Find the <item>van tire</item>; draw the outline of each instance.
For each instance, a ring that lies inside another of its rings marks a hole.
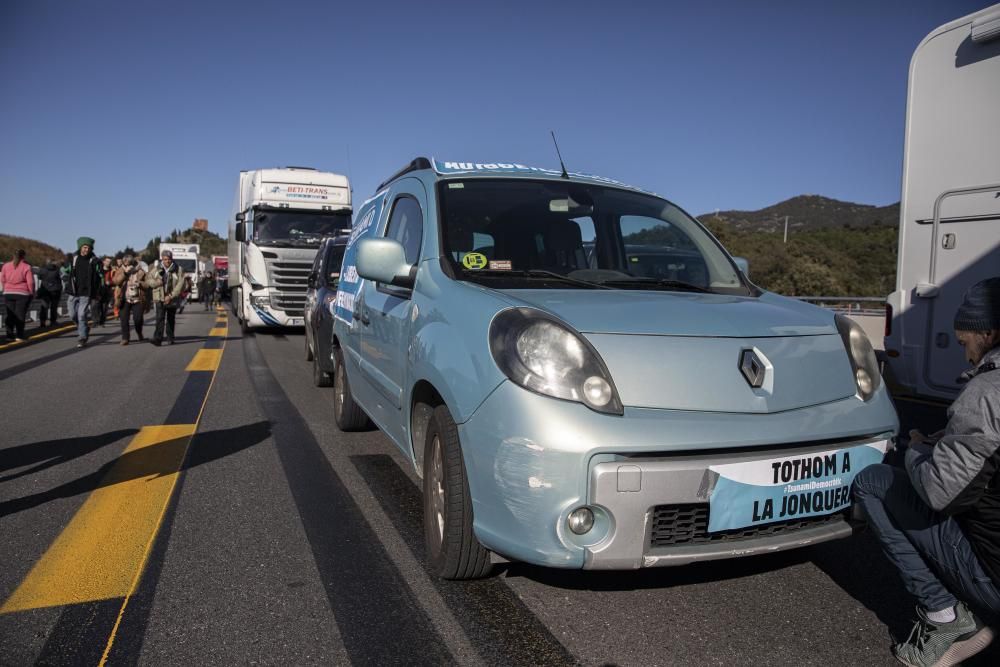
[[[333,381],[330,376],[331,375],[321,369],[318,358],[310,354],[311,360],[312,360],[313,378],[314,385],[318,387],[329,387],[333,385]]]
[[[335,421],[339,429],[346,432],[370,429],[370,420],[361,408],[355,402],[352,397],[341,350],[338,347],[335,351],[334,390],[334,413]]]
[[[428,566],[434,574],[445,579],[463,580],[480,578],[489,574],[492,568],[489,550],[482,546],[474,534],[472,502],[457,428],[446,406],[438,406],[434,410],[427,429],[423,462],[424,530]]]

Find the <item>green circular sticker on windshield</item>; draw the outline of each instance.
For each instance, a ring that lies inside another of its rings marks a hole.
[[[488,262],[487,258],[484,254],[472,252],[465,255],[462,259],[462,264],[466,269],[477,270],[485,268]]]

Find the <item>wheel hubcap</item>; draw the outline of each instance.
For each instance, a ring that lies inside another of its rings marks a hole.
[[[436,539],[439,545],[443,542],[445,494],[444,484],[443,463],[439,437],[435,436],[432,442],[432,451],[430,488],[432,519],[432,524],[436,530]]]

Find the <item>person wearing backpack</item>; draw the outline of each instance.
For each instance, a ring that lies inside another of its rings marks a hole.
[[[46,264],[38,269],[38,275],[40,286],[37,295],[43,304],[39,310],[39,322],[41,327],[45,327],[47,321],[52,326],[56,325],[58,314],[58,309],[63,289],[63,285],[60,267],[55,261],[50,259]]]
[[[113,270],[111,280],[114,287],[115,300],[114,307],[120,313],[121,337],[121,345],[128,345],[130,337],[130,320],[134,327],[138,341],[145,340],[142,333],[143,313],[145,308],[146,292],[145,286],[146,274],[132,256],[126,256],[121,265]]]
[[[69,295],[68,306],[71,318],[78,326],[78,342],[77,347],[82,348],[87,344],[90,329],[88,319],[92,300],[96,303],[100,295],[102,279],[101,263],[93,253],[94,239],[89,237],[79,237],[78,242],[78,253],[71,258],[68,273],[69,283],[67,289]]]

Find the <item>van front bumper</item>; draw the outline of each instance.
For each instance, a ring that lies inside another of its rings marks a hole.
[[[708,466],[789,456],[840,448],[894,437],[899,423],[884,388],[867,404],[854,397],[814,407],[763,415],[626,408],[622,417],[599,414],[582,405],[538,395],[504,381],[467,422],[458,425],[473,503],[475,534],[485,546],[506,557],[552,567],[599,569],[628,569],[672,565],[780,551],[849,536],[858,523],[845,513],[743,531],[746,535],[706,534],[707,507],[712,489]],[[583,505],[594,509],[595,527],[583,536],[573,534],[567,527],[568,514]],[[672,540],[670,532],[686,533],[692,539]]]

